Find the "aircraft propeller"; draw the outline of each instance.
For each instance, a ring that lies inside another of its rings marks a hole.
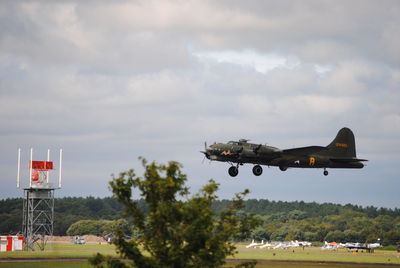
[[[204,162],[205,158],[209,159],[210,156],[207,151],[208,148],[206,140],[204,143],[204,151],[199,151],[204,154],[204,157],[202,161],[202,165]]]

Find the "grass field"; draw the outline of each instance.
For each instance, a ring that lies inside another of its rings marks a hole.
[[[297,263],[296,266],[307,267],[315,267],[319,263],[327,262],[332,263],[337,263],[378,264],[388,264],[400,266],[400,254],[395,251],[376,250],[374,253],[358,252],[349,252],[345,249],[341,249],[337,251],[322,250],[319,248],[295,248],[284,250],[250,249],[246,249],[244,245],[237,244],[238,253],[234,256],[227,259],[232,260],[241,260],[245,259],[249,260],[253,259],[275,261],[306,262],[316,262],[315,264],[305,263],[306,264]],[[69,243],[48,244],[46,251],[22,252],[0,252],[0,263],[0,267],[76,267],[91,267],[87,261],[75,261],[72,259],[84,259],[92,256],[97,252],[107,255],[112,255],[117,257],[114,246],[110,245],[89,244],[83,245],[76,245]],[[271,266],[271,264],[263,264],[260,260],[260,264],[257,267],[294,267],[293,264],[275,263]],[[26,259],[21,262],[15,263],[7,263],[1,262],[7,259]],[[330,263],[328,266],[324,265],[323,267],[338,267]],[[36,259],[42,259],[39,263]],[[228,264],[228,266],[234,266],[234,264]],[[357,266],[361,268],[366,266]],[[52,261],[47,259],[55,259]]]
[[[320,248],[316,248],[312,247],[303,249],[301,248],[290,248],[286,250],[247,249],[242,245],[237,245],[239,253],[233,257],[235,258],[242,259],[263,259],[274,260],[297,261],[335,262],[350,263],[370,263],[393,264],[398,264],[400,267],[400,254],[395,251],[391,251],[377,250],[373,253],[359,252],[350,252],[346,249],[340,249],[336,251],[327,250],[323,250]]]
[[[95,253],[99,252],[105,255],[110,255],[117,256],[114,245],[101,244],[103,245],[95,244],[77,245],[70,243],[57,243],[55,244],[48,244],[45,251],[27,251],[5,252],[0,252],[0,260],[6,258],[24,258],[28,259],[33,258],[71,258],[88,258],[95,254]]]

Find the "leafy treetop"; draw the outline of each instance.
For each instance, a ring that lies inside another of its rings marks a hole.
[[[226,257],[235,253],[235,246],[230,239],[246,237],[254,227],[260,222],[254,218],[254,214],[237,214],[238,210],[243,208],[243,197],[247,194],[248,190],[236,195],[230,206],[217,217],[213,212],[212,205],[217,198],[218,184],[211,179],[196,195],[189,197],[189,191],[185,184],[187,177],[181,171],[182,166],[173,160],[166,165],[160,165],[154,162],[148,163],[145,159],[141,159],[145,171],[143,177],[136,176],[133,169],[120,173],[118,177],[114,177],[110,184],[115,199],[124,205],[126,214],[132,218],[135,238],[126,242],[124,232],[118,230],[114,243],[122,256],[131,260],[134,267],[217,267],[223,264]],[[126,263],[97,254],[90,262],[100,268],[105,263],[112,267],[127,267]],[[133,189],[139,190],[148,207],[148,211],[146,214],[141,210],[137,200],[132,199]]]

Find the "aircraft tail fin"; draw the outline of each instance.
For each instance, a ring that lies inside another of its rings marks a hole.
[[[340,129],[335,138],[327,147],[329,151],[330,155],[339,158],[356,158],[356,151],[355,140],[353,132],[348,128],[344,128]]]

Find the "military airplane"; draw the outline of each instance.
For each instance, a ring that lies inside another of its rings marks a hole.
[[[201,151],[208,160],[215,161],[227,162],[232,165],[228,170],[229,175],[233,177],[237,176],[239,172],[239,166],[245,164],[254,164],[252,171],[255,176],[260,176],[263,171],[261,165],[272,166],[277,166],[281,171],[285,171],[289,168],[324,168],[323,174],[327,177],[328,173],[327,168],[363,168],[365,159],[358,159],[356,155],[355,140],[353,132],[348,128],[341,128],[334,139],[328,146],[311,146],[281,150],[275,147],[261,144],[249,143],[249,140],[241,139],[238,141],[230,141],[227,143],[215,143],[208,147],[205,142],[205,150]]]

